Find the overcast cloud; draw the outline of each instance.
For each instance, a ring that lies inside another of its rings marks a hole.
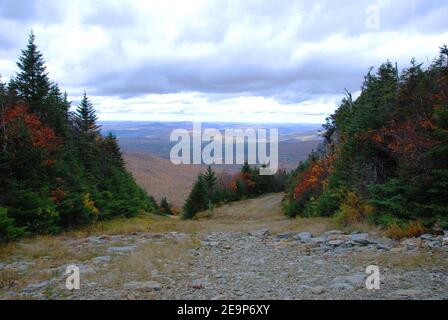
[[[17,70],[15,63],[31,29],[35,32],[38,44],[46,59],[50,77],[64,88],[76,102],[85,89],[96,105],[102,120],[201,120],[284,122],[322,122],[335,108],[342,97],[345,88],[354,93],[358,92],[363,78],[370,66],[376,66],[389,59],[404,68],[413,56],[426,64],[437,55],[439,46],[448,42],[448,4],[446,0],[361,1],[357,0],[331,1],[217,1],[172,0],[155,1],[97,0],[93,1],[27,0],[0,0],[0,75],[8,80]],[[368,29],[366,21],[370,16],[368,10],[371,5],[379,7],[379,29]]]

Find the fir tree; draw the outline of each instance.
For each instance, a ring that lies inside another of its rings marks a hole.
[[[80,104],[76,110],[75,116],[76,122],[80,131],[85,134],[93,134],[97,133],[100,127],[96,124],[97,118],[93,105],[87,96],[86,92],[84,92],[83,98],[80,103]]]
[[[198,211],[199,212],[205,210],[206,206],[206,198],[205,200],[206,189],[205,184],[201,176],[199,175],[197,180],[194,185],[184,205],[183,216],[184,219],[192,219]]]
[[[31,107],[30,111],[36,114],[41,118],[45,118],[48,114],[48,110],[45,104],[45,100],[49,93],[50,87],[51,85],[46,71],[45,62],[43,58],[42,53],[38,51],[37,45],[35,43],[35,36],[32,32],[30,33],[27,47],[22,53],[17,64],[20,70],[15,79],[14,80],[14,85],[18,95],[22,99]]]
[[[160,209],[161,213],[167,215],[171,215],[173,214],[171,208],[171,207],[166,198],[167,197],[163,197],[160,204]]]

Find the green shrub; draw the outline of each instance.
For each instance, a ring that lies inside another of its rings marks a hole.
[[[7,213],[7,209],[5,208],[0,207],[0,243],[19,239],[21,237],[25,234],[25,228],[24,227],[20,228],[16,226],[15,227],[14,219],[8,217]]]

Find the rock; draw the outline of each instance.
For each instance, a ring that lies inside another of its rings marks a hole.
[[[345,241],[343,240],[332,240],[327,243],[334,246],[339,246],[345,243]]]
[[[282,232],[284,233],[280,233],[275,236],[279,239],[288,239],[292,238],[297,234],[294,232]]]
[[[298,288],[298,292],[302,292],[310,290],[311,287],[307,285],[300,285]]]
[[[337,276],[337,277],[333,279],[332,284],[334,285],[347,284],[354,287],[359,288],[365,286],[365,282],[366,276],[364,273],[358,273],[353,275],[347,276]]]
[[[368,239],[369,235],[368,233],[355,233],[357,234],[352,234],[348,235],[348,239],[356,243],[363,244],[367,244],[369,243]]]
[[[259,229],[261,230],[257,230],[249,231],[249,234],[256,237],[263,238],[264,238],[270,235],[270,233],[268,229]]]
[[[122,253],[131,252],[135,250],[137,248],[134,246],[123,246],[119,247],[110,247],[106,250],[109,252],[116,253]]]
[[[421,247],[422,243],[422,241],[421,239],[413,238],[410,238],[402,240],[400,244],[402,248],[410,250],[420,247]]]
[[[218,246],[220,243],[218,241],[214,241],[204,240],[206,241],[202,241],[202,244],[207,246],[214,247]]]
[[[99,237],[94,236],[90,236],[87,238],[87,242],[88,241],[94,244],[99,244],[103,243],[103,239],[102,241]]]
[[[432,235],[428,234],[424,234],[419,237],[419,238],[425,240],[431,240],[431,241],[435,240],[435,237]]]
[[[162,288],[161,284],[155,281],[134,281],[124,284],[123,287],[126,290],[145,291],[158,291]]]
[[[305,242],[310,240],[312,238],[312,234],[308,232],[301,232],[297,234],[293,237],[296,240],[303,241]]]
[[[34,290],[43,288],[49,285],[51,283],[48,281],[43,281],[29,285],[24,289],[27,291],[32,291]]]
[[[78,265],[80,273],[83,274],[94,274],[96,273],[96,269],[91,266],[83,264],[79,265]]]
[[[444,237],[448,237],[448,230],[444,230],[443,233]]]
[[[448,237],[444,237],[442,240],[442,245],[444,246],[448,246]]]
[[[100,257],[96,257],[92,259],[92,262],[95,264],[102,264],[109,263],[111,261],[111,257],[109,256],[98,256]]]
[[[310,242],[320,244],[325,242],[326,240],[326,238],[321,236],[319,237],[317,237],[309,239]]]
[[[98,237],[100,240],[109,241],[113,240],[111,239],[113,238],[109,235],[102,235]]]
[[[320,286],[315,286],[317,287],[312,287],[308,290],[313,294],[318,295],[320,295],[324,293],[326,289],[324,287]]]
[[[338,283],[334,283],[331,285],[330,286],[331,289],[342,290],[351,290],[355,288],[351,285],[347,283],[341,282],[336,282]]]
[[[224,294],[220,294],[222,295],[218,295],[211,298],[211,300],[227,300],[228,298],[228,296]]]
[[[401,289],[403,290],[398,290],[394,292],[395,295],[402,296],[415,296],[420,294],[421,292],[417,290],[411,289]]]
[[[193,283],[191,285],[192,288],[195,289],[201,289],[203,288],[203,284],[199,281],[193,281]]]

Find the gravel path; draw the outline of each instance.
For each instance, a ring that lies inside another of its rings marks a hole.
[[[191,233],[173,232],[93,236],[81,238],[59,238],[57,246],[38,247],[40,242],[28,245],[34,254],[32,258],[20,252],[0,262],[0,299],[239,299],[448,299],[448,247],[441,236],[425,235],[419,238],[407,239],[400,242],[363,233],[346,234],[336,230],[313,236],[305,232],[291,232],[273,233],[267,224],[266,228],[252,230]],[[68,290],[65,285],[67,276],[66,268],[70,263],[80,268],[80,290]],[[378,266],[380,273],[380,290],[370,290],[366,288],[366,268],[369,264]]]

